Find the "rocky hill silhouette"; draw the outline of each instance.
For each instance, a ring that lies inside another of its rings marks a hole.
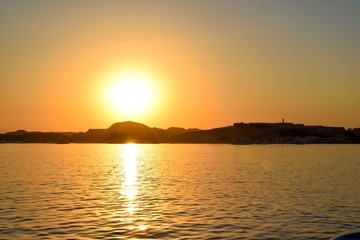
[[[115,123],[109,127],[106,131],[108,135],[108,142],[137,142],[148,143],[157,142],[160,137],[166,134],[164,130],[156,128],[151,128],[143,124],[130,121],[125,122],[121,122]]]
[[[151,128],[144,124],[131,121],[127,121],[125,122],[118,122],[113,124],[107,129],[89,129],[83,136],[83,141],[94,142],[117,143],[125,143],[129,142],[140,143],[154,143],[167,142],[174,135],[183,134],[189,132],[196,131],[199,129],[189,129],[174,127],[169,128],[165,130],[158,128]]]

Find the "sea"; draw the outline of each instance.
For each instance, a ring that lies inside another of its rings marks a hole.
[[[215,144],[0,144],[0,239],[258,239],[329,239],[339,234],[360,230],[360,145],[343,144],[319,145],[240,145]]]

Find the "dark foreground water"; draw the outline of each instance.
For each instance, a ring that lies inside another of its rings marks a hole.
[[[138,145],[74,144],[62,145],[40,144],[0,144],[0,239],[216,239],[328,239],[339,233],[360,230],[360,145],[254,145],[246,146],[224,145]]]

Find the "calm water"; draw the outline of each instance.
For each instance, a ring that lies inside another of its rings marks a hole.
[[[223,145],[138,145],[74,144],[62,145],[40,144],[0,144],[0,239],[172,239],[328,239],[339,233],[360,230],[360,145],[255,145],[245,146]]]

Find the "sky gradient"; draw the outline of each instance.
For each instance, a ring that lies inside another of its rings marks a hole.
[[[282,118],[289,122],[333,126],[360,127],[360,40],[360,1],[251,1],[211,0],[187,1],[35,1],[1,0],[0,5],[0,97],[0,132],[22,129],[33,131],[85,131],[89,128],[106,128],[115,122],[132,120],[154,127],[167,128],[173,126],[185,127],[210,128],[230,125],[234,122],[280,122]],[[106,105],[104,90],[108,84],[110,76],[128,70],[141,72],[148,76],[149,83],[156,91],[156,101],[146,112],[137,116],[131,116]]]

